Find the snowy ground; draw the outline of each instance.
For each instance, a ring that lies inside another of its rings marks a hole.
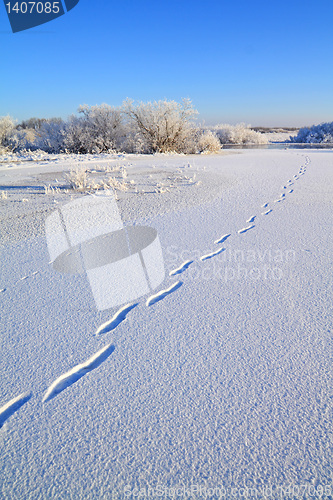
[[[332,498],[332,399],[331,282],[333,151],[233,150],[213,156],[109,156],[33,158],[20,162],[8,157],[0,166],[1,267],[0,271],[1,333],[0,441],[1,453],[0,496],[5,499],[244,498]],[[114,330],[95,336],[97,329],[116,315],[118,308],[98,312],[85,276],[59,274],[50,266],[45,234],[45,219],[55,208],[85,195],[69,191],[64,173],[80,164],[97,183],[111,172],[119,176],[125,165],[130,189],[118,194],[118,206],[125,224],[145,224],[157,229],[163,251],[167,275],[160,288],[136,301],[139,305],[113,321]],[[158,302],[148,298],[166,289]]]

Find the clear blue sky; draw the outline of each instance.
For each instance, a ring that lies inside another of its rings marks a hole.
[[[274,0],[216,0],[191,1],[185,0],[132,0],[112,1],[80,0],[78,5],[62,17],[36,28],[12,34],[4,5],[0,4],[0,43],[1,47],[0,82],[0,116],[9,114],[20,121],[32,116],[43,117],[60,116],[64,118],[75,112],[80,104],[92,105],[106,103],[117,106],[128,97],[137,100],[179,99],[190,97],[205,124],[246,122],[255,125],[281,126],[286,125],[302,126],[333,120],[333,0]]]

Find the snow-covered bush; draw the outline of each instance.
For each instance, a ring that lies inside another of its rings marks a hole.
[[[6,147],[10,146],[10,139],[15,129],[15,121],[9,116],[2,116],[4,117],[0,117],[0,146],[7,148]]]
[[[36,149],[35,143],[36,139],[36,135],[34,130],[30,129],[15,129],[12,133],[8,141],[9,146],[11,150],[15,152],[19,152],[27,150],[32,150]]]
[[[88,186],[88,178],[87,171],[83,168],[78,168],[75,170],[71,170],[66,176],[67,179],[72,189],[80,191],[84,191]]]
[[[300,129],[297,135],[293,137],[290,137],[290,142],[301,143],[333,143],[333,121],[328,123],[324,123],[317,125],[315,125],[310,128],[305,127]]]
[[[34,147],[34,142],[35,138],[34,131],[28,130],[29,129],[24,130],[16,126],[14,119],[9,116],[5,116],[0,118],[0,148],[3,148],[13,152],[29,149]]]
[[[216,153],[220,151],[221,149],[221,143],[216,134],[214,133],[210,130],[207,130],[200,133],[197,142],[197,149],[199,153]]]
[[[127,153],[134,153],[139,154],[147,152],[146,149],[146,142],[140,133],[128,122],[126,125],[126,130],[127,132],[121,143],[121,150]]]
[[[87,148],[85,144],[86,132],[84,122],[81,117],[77,117],[72,114],[67,121],[64,129],[63,146],[66,151],[70,153],[84,153],[88,152],[89,148]]]
[[[68,130],[66,136],[67,149],[73,152],[92,153],[99,153],[114,150],[119,151],[125,133],[120,109],[112,107],[106,104],[90,106],[84,105],[80,106],[78,110],[82,116],[79,118],[72,118],[68,126]],[[75,144],[73,145],[71,136],[75,136]],[[79,146],[77,144],[78,140]]]
[[[234,126],[233,125],[225,124],[216,125],[212,130],[213,130],[219,139],[222,144],[266,144],[268,141],[264,134],[262,134],[251,129],[249,125],[245,125],[243,122]]]
[[[80,106],[78,110],[81,116],[72,116],[66,121],[59,119],[52,119],[42,122],[40,128],[35,131],[36,139],[31,148],[37,148],[52,153],[68,152],[71,153],[96,153],[107,152],[111,150],[120,150],[125,133],[120,109],[113,108],[105,104],[101,104],[103,105],[90,107],[86,105]]]
[[[166,100],[135,104],[128,99],[123,105],[123,110],[125,115],[128,119],[128,123],[130,134],[138,140],[143,151],[147,153],[161,152],[163,153],[167,152],[190,153],[195,151],[195,141],[197,129],[193,120],[197,112],[193,107],[191,101],[187,99],[183,99],[181,103]]]
[[[34,149],[40,149],[49,153],[56,153],[65,152],[66,148],[64,140],[66,133],[66,124],[63,120],[59,119],[51,119],[44,122],[41,127],[36,133],[36,137],[34,145]]]

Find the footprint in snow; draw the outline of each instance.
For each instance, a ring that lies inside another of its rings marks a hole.
[[[124,306],[116,312],[114,316],[108,321],[102,324],[97,330],[94,336],[98,336],[109,332],[116,328],[121,322],[125,320],[128,313],[130,311],[138,305],[138,303],[131,303],[133,304],[128,304]]]
[[[168,288],[159,292],[158,293],[151,296],[147,299],[146,304],[148,306],[150,306],[163,299],[167,296],[175,291],[182,285],[182,281],[178,281],[172,285]]]
[[[200,259],[202,261],[204,261],[216,256],[226,250],[224,249],[226,248],[219,248],[219,249],[215,251],[205,255],[201,256]]]
[[[112,354],[115,349],[113,345],[109,344],[100,350],[86,361],[86,362],[79,364],[73,368],[56,379],[50,386],[47,390],[42,401],[46,402],[52,399],[56,396],[61,392],[72,385],[89,372],[93,370],[99,366]]]
[[[288,193],[293,193],[293,189],[292,189],[288,191],[290,192]]]
[[[267,215],[272,212],[272,209],[271,209],[267,210],[267,211],[262,213],[262,215]]]
[[[255,227],[255,225],[250,225],[252,226],[248,226],[239,230],[238,231],[239,234],[241,234],[245,233]]]
[[[261,208],[267,208],[269,204],[270,203],[263,203],[265,204],[261,205]]]
[[[31,394],[29,393],[23,393],[18,396],[17,397],[12,399],[3,406],[0,409],[0,428],[4,425],[5,421],[17,411],[31,398]]]
[[[231,235],[231,233],[224,235],[218,239],[213,242],[216,244],[220,244],[225,242]]]
[[[251,217],[247,220],[246,219],[246,223],[253,223],[256,217],[255,215]]]
[[[175,269],[171,271],[170,270],[169,276],[173,276],[179,274],[180,274],[186,270],[193,262],[192,260],[186,260],[182,265]]]

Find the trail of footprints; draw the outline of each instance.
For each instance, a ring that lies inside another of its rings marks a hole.
[[[108,359],[115,349],[114,345],[108,344],[97,352],[86,361],[77,365],[70,370],[56,378],[46,391],[42,401],[44,403],[49,401],[83,377],[85,375],[99,366]],[[96,331],[94,335],[98,337],[110,332],[119,326],[122,322],[126,320],[127,314],[139,304],[133,303],[124,306],[119,309],[110,320],[102,324]],[[0,428],[4,425],[5,421],[31,399],[31,393],[24,393],[13,399],[0,408]],[[181,287],[182,281],[177,281],[165,289],[149,297],[146,301],[146,307],[152,306],[177,290]],[[304,166],[301,166],[299,172],[282,187],[283,191],[280,196],[274,203],[283,202],[286,198],[285,190],[291,195],[294,190],[290,187],[305,173],[310,160],[306,157]],[[172,277],[181,274],[187,270],[195,260],[187,260],[174,270],[170,271],[169,276]],[[249,225],[242,228],[237,231],[240,236],[255,228],[255,219],[258,216],[254,215],[245,221]],[[220,254],[227,249],[221,247],[216,250],[204,255],[199,258],[203,262]],[[213,242],[217,245],[225,242],[233,234],[228,232]],[[260,214],[265,216],[271,213],[273,209],[269,207],[269,202],[265,202],[260,208],[265,210]],[[17,283],[25,280],[39,273],[35,270],[31,275],[23,276]],[[5,292],[7,288],[1,288],[0,293]]]

